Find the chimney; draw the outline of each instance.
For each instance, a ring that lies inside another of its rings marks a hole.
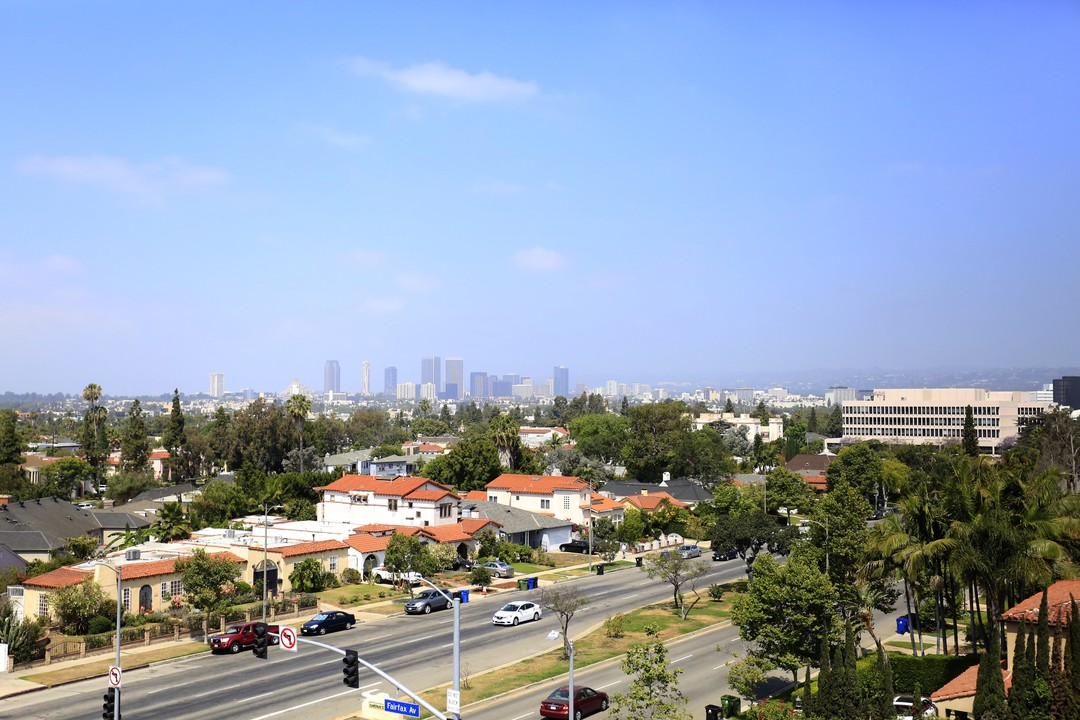
[[[646,489],[641,489],[640,494],[643,496],[647,496],[649,493],[650,492]]]
[[[102,501],[104,509],[112,509],[115,505],[115,499],[107,498]]]
[[[9,504],[11,497],[10,495],[0,495],[0,506],[6,506]]]
[[[665,471],[663,474],[662,481],[660,485],[666,487],[670,480],[670,472]]]

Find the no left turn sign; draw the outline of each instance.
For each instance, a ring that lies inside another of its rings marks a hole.
[[[281,647],[286,650],[294,652],[297,652],[297,637],[295,629],[285,626],[280,629],[279,638]]]
[[[116,688],[120,688],[122,684],[122,671],[120,667],[116,666],[110,666],[108,674],[108,681],[110,686]]]

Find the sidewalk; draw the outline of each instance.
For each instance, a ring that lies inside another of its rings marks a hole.
[[[29,693],[93,678],[101,678],[102,689],[106,687],[105,677],[115,661],[115,653],[107,653],[85,658],[65,660],[8,673],[0,673],[0,699]],[[121,667],[125,672],[190,655],[209,652],[209,646],[202,641],[182,640],[164,642],[146,646],[132,646],[121,649]],[[469,602],[483,602],[491,598],[499,599],[504,593],[517,590],[515,586],[489,589],[486,595],[476,591],[470,592]],[[397,613],[384,613],[361,610],[357,608],[343,608],[353,613],[359,622],[371,622]],[[545,570],[519,577],[539,577],[573,570],[588,569],[588,560],[580,564]],[[396,604],[394,600],[382,600],[362,607],[390,607]],[[298,627],[304,622],[304,618],[295,618],[283,624]],[[332,603],[322,602],[322,608],[338,608]]]

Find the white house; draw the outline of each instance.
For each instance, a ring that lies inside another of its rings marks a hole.
[[[399,526],[423,527],[456,524],[459,520],[459,497],[448,488],[430,479],[419,477],[378,477],[370,475],[345,475],[330,484],[316,489],[322,492],[322,500],[317,506],[319,521],[326,523],[350,523],[355,526],[377,523]]]
[[[521,427],[518,432],[519,438],[522,444],[532,449],[537,449],[551,444],[554,438],[566,439],[570,433],[565,428],[557,427],[552,428],[544,427]]]
[[[593,488],[587,482],[573,476],[543,476],[512,474],[504,474],[486,485],[487,500],[539,513],[543,513],[581,525],[587,524]]]

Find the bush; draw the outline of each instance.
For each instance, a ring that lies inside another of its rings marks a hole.
[[[345,584],[355,585],[361,583],[362,579],[362,574],[355,568],[348,568],[341,572],[341,582]]]
[[[98,615],[91,618],[88,624],[88,634],[93,635],[110,632],[115,629],[115,618],[111,618]]]
[[[889,658],[893,679],[894,688],[897,693],[911,693],[916,688],[940,688],[972,665],[978,663],[978,657],[966,654],[960,656],[946,655],[929,655],[917,657],[898,652],[889,652]],[[857,664],[857,678],[860,687],[873,688],[878,682],[877,652],[873,652],[860,659]]]
[[[606,618],[604,626],[605,633],[608,638],[616,639],[624,636],[627,620],[623,613],[617,613]]]
[[[555,562],[551,555],[542,548],[537,548],[533,554],[533,563],[550,567],[555,567]]]
[[[341,583],[338,578],[333,572],[327,571],[324,576],[324,588],[336,588],[340,587]]]
[[[721,601],[726,591],[722,585],[715,583],[709,586],[708,593],[711,599],[716,602]]]

